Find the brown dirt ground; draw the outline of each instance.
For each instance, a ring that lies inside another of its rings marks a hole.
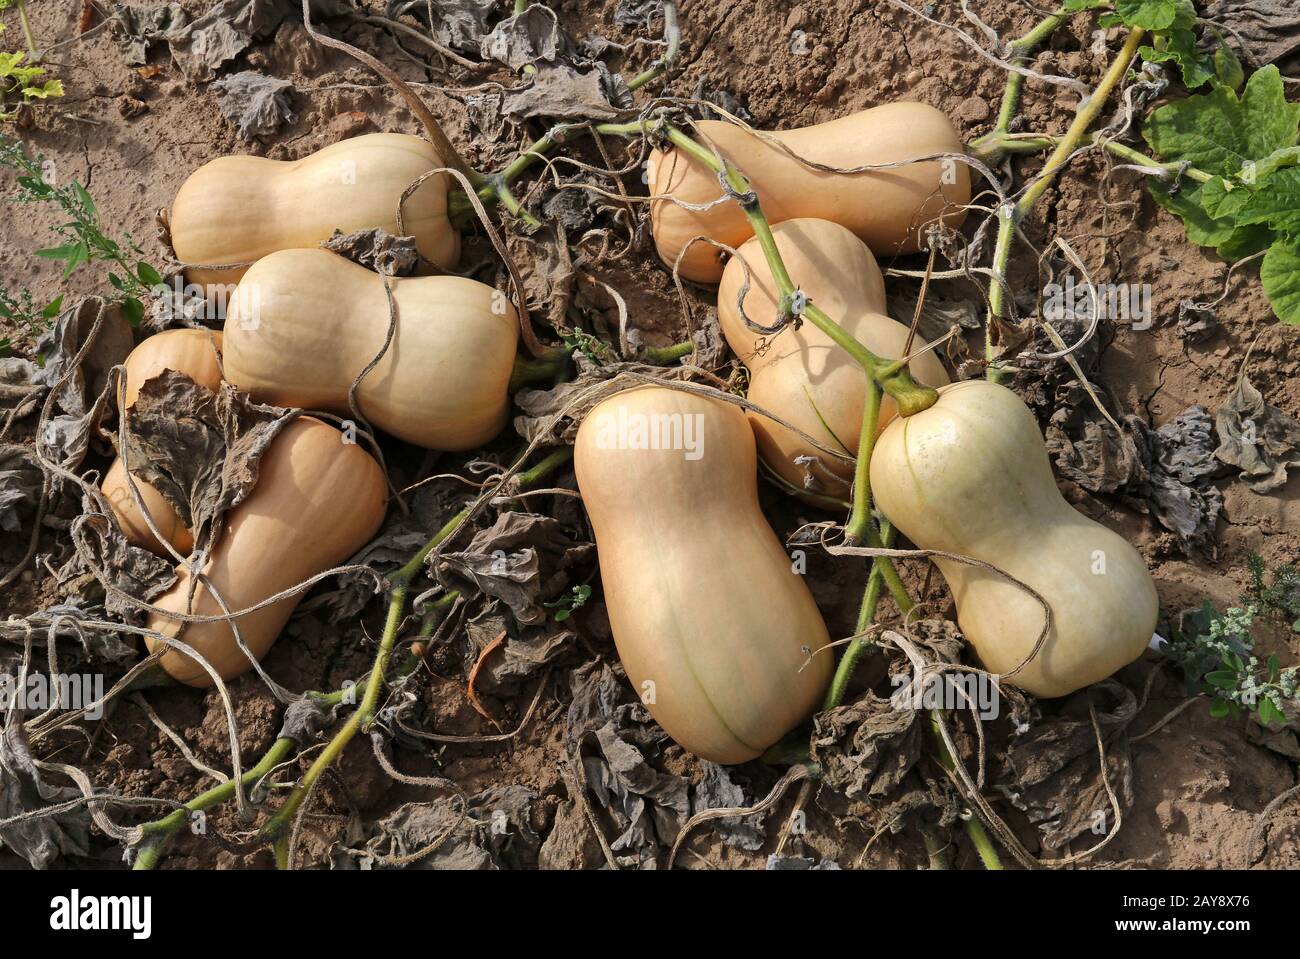
[[[952,36],[874,0],[750,0],[683,0],[684,50],[672,90],[690,94],[700,78],[744,96],[758,127],[801,126],[897,99],[925,101],[953,116],[968,139],[988,129],[1001,94],[1002,73],[980,65]],[[1226,398],[1246,347],[1256,341],[1251,377],[1272,404],[1300,416],[1300,358],[1264,300],[1255,269],[1240,270],[1219,313],[1220,330],[1207,342],[1189,346],[1172,327],[1179,299],[1215,300],[1224,284],[1225,264],[1186,243],[1179,224],[1152,204],[1131,174],[1118,173],[1104,187],[1110,201],[1138,201],[1133,209],[1103,207],[1099,199],[1100,160],[1077,161],[1041,203],[1047,219],[1081,251],[1095,277],[1153,283],[1158,324],[1144,333],[1122,328],[1103,360],[1103,378],[1130,410],[1146,411],[1157,426],[1197,402],[1213,410]],[[22,136],[95,195],[105,222],[151,242],[154,210],[168,205],[186,175],[212,157],[251,150],[220,115],[211,89],[188,86],[160,50],[152,58],[161,71],[147,79],[122,64],[113,42],[103,33],[57,51],[57,70],[68,96],[35,112],[35,125]],[[1119,835],[1092,866],[1203,868],[1244,866],[1246,841],[1263,806],[1297,780],[1294,765],[1245,740],[1241,723],[1211,719],[1202,701],[1134,748],[1136,804]],[[1239,600],[1247,552],[1256,551],[1271,563],[1300,561],[1300,480],[1299,475],[1275,496],[1258,496],[1236,482],[1222,481],[1227,500],[1215,557],[1181,555],[1152,520],[1065,486],[1073,502],[1135,542],[1152,565],[1164,609],[1177,610],[1209,598],[1221,607]],[[287,28],[245,56],[248,64],[295,81],[300,118],[257,152],[279,159],[296,159],[344,136],[374,130],[420,132],[409,112],[356,63],[312,44],[299,28]],[[470,792],[491,784],[526,783],[544,797],[536,816],[546,830],[566,794],[560,776],[564,695],[551,692],[525,734],[505,746],[447,746],[437,758],[399,748],[397,764],[410,773],[438,770]],[[206,783],[130,700],[117,704],[79,760],[105,789],[185,799]],[[337,636],[306,629],[280,643],[265,661],[270,674],[291,689],[327,689],[364,672],[380,626],[373,606],[365,626]],[[347,795],[334,782],[307,841],[305,861],[318,862],[350,805],[372,819],[421,792],[387,780],[364,743],[354,743],[340,769]],[[102,279],[85,267],[68,282],[29,252],[47,244],[47,212],[0,207],[0,281],[45,295],[90,293]],[[211,765],[228,764],[224,722],[216,698],[182,688],[148,691],[153,708]],[[644,249],[618,278],[635,323],[673,334],[677,310],[670,281]],[[815,558],[809,577],[834,634],[849,633],[862,574]],[[279,725],[279,709],[255,679],[233,683],[245,756],[267,747]],[[467,703],[460,677],[433,678],[424,694],[431,726],[454,734],[491,731]],[[408,77],[457,88],[479,80],[413,64],[381,30],[352,25],[342,35],[382,56]],[[1095,83],[1106,60],[1089,52],[1088,23],[1059,33],[1044,56],[1058,69]],[[846,865],[858,861],[867,836],[814,811],[805,845]],[[185,835],[168,861],[173,867],[269,867],[269,855],[233,853]],[[1027,128],[1060,132],[1072,113],[1072,95],[1031,83],[1024,104]],[[595,28],[624,42],[631,38],[613,22],[614,0],[567,0],[553,5],[577,36]],[[1264,867],[1300,867],[1300,808],[1294,803],[1275,818]],[[472,162],[482,160],[457,99],[430,89],[431,107]],[[719,845],[703,828],[687,866],[755,867],[763,857]],[[877,842],[862,861],[868,866],[916,868],[925,861],[919,841],[905,838]],[[1024,3],[976,2],[971,5],[1004,36],[1018,35],[1034,20]],[[72,37],[81,4],[37,3],[34,26],[44,38]],[[30,576],[0,600],[0,615],[31,610],[50,598],[47,581]],[[1164,674],[1135,726],[1146,729],[1181,701],[1179,682]],[[808,517],[769,489],[764,504],[781,533]],[[581,619],[592,646],[613,657],[598,605]],[[1278,630],[1269,641],[1287,664],[1300,658],[1296,638]],[[248,833],[228,808],[212,819],[224,834]],[[5,533],[0,567],[10,564],[26,544]],[[633,46],[623,71],[641,68],[653,52]],[[809,53],[793,55],[788,38],[797,29],[809,36]],[[690,759],[674,747],[667,760],[673,771],[692,771]],[[517,717],[525,704],[495,702],[502,716]],[[130,100],[143,101],[145,112],[128,120],[122,113]],[[1033,259],[1025,256],[1016,269],[1032,278]],[[1130,668],[1139,684],[1152,662]]]

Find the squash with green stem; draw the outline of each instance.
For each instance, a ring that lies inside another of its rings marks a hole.
[[[825,447],[856,456],[864,404],[865,376],[862,367],[815,325],[805,322],[768,336],[750,328],[744,320],[769,327],[778,314],[780,294],[756,238],[744,244],[726,266],[718,292],[718,311],[723,335],[750,372],[749,400],[788,421]],[[783,262],[802,293],[835,318],[846,332],[883,359],[900,359],[907,346],[909,328],[886,315],[884,281],[871,251],[847,228],[826,220],[798,218],[777,224],[771,230]],[[758,413],[749,413],[761,456],[785,481],[816,496],[848,497],[854,464],[830,457],[792,430]],[[939,387],[950,380],[934,352],[924,352],[911,362],[912,375],[922,385]],[[882,429],[898,411],[892,397],[884,396],[878,419]],[[746,280],[747,266],[749,284],[742,317],[737,300]],[[919,337],[912,342],[913,354],[927,346]]]
[[[1056,485],[1044,443],[1032,413],[1012,391],[986,380],[971,380],[940,388],[938,402],[925,411],[893,421],[877,440],[870,467],[870,483],[878,507],[917,547],[960,555],[989,564],[1034,590],[1051,609],[1051,628],[1041,649],[1031,657],[1045,624],[1042,602],[989,567],[938,556],[934,560],[952,591],[962,632],[990,673],[1009,674],[1028,659],[1007,681],[1039,697],[1056,698],[1101,680],[1138,658],[1152,639],[1159,603],[1152,577],[1137,550],[1122,537],[1080,514],[1063,499]]]
[[[923,103],[890,103],[813,126],[767,134],[775,144],[738,125],[722,121],[701,121],[694,125],[702,137],[745,174],[770,224],[800,217],[832,220],[852,230],[879,256],[910,253],[922,248],[927,229],[938,222],[954,228],[963,223],[970,198],[970,172],[961,157],[965,149],[952,123],[943,113]],[[671,268],[685,248],[679,269],[682,278],[703,283],[717,283],[723,270],[716,247],[691,240],[700,235],[735,248],[755,234],[740,203],[719,201],[724,195],[715,172],[683,151],[658,149],[651,154],[647,167],[650,196],[670,196],[692,205],[712,204],[705,209],[689,209],[668,199],[651,200],[651,228],[661,260]],[[884,168],[856,173],[838,173],[810,166],[795,157],[826,167],[845,169],[884,164]],[[942,158],[908,161],[943,154]]]

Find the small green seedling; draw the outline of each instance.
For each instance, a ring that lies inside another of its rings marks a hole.
[[[575,586],[568,592],[555,601],[543,604],[548,608],[555,609],[554,620],[561,623],[572,616],[573,612],[585,605],[592,593],[592,586],[583,584]]]
[[[37,257],[62,263],[64,278],[68,277],[81,265],[92,262],[102,262],[112,265],[107,278],[114,291],[107,299],[119,305],[133,326],[138,326],[144,316],[144,299],[164,282],[159,271],[143,259],[143,251],[128,235],[119,240],[110,237],[103,228],[96,205],[84,186],[74,180],[60,186],[47,174],[48,164],[42,156],[29,157],[21,144],[0,137],[0,166],[15,170],[19,190],[10,198],[13,203],[50,204],[69,219],[51,228],[62,244],[35,251]]]

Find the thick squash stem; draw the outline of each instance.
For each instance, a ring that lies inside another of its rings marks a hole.
[[[853,506],[845,531],[845,543],[854,547],[867,539],[872,530],[870,478],[870,461],[878,428],[881,394],[876,382],[867,377],[865,386],[864,411],[858,446],[853,487]]]
[[[1009,205],[998,211],[998,231],[995,245],[992,282],[989,291],[985,330],[986,377],[995,383],[1001,379],[1001,372],[996,362],[996,352],[993,337],[995,323],[1001,318],[1005,294],[1005,279],[1015,230],[1030,212],[1037,201],[1052,183],[1097,118],[1112,92],[1125,75],[1145,35],[1144,29],[1134,28],[1092,95],[1080,106],[1067,132],[1060,138],[1041,172],[1013,207]]]
[[[563,348],[556,347],[547,350],[543,356],[533,359],[520,356],[516,357],[507,391],[512,394],[527,384],[553,380],[564,373],[569,363],[569,352]]]
[[[998,116],[993,130],[969,144],[977,154],[983,151],[989,142],[997,140],[1010,129],[1010,125],[1017,113],[1025,79],[1023,74],[1011,70],[1008,77]],[[1026,34],[1008,44],[1009,60],[1017,66],[1024,66],[1029,62],[1032,52],[1046,41],[1055,30],[1068,19],[1060,13],[1049,15]]]

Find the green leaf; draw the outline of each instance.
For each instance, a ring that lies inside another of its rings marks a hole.
[[[0,78],[11,76],[19,66],[20,63],[25,59],[26,53],[21,51],[11,53],[0,53]]]
[[[1275,313],[1282,322],[1300,326],[1300,241],[1293,240],[1279,240],[1272,245],[1265,256],[1260,271],[1263,288]]]
[[[1081,12],[1093,9],[1106,8],[1110,7],[1110,0],[1065,0],[1063,7],[1063,11],[1067,13],[1074,13]]]
[[[1234,180],[1216,176],[1199,187],[1198,200],[1207,214],[1216,219],[1233,218],[1251,198],[1251,191]]]
[[[1292,146],[1277,149],[1267,156],[1256,161],[1248,161],[1248,165],[1242,169],[1241,181],[1252,186],[1280,169],[1294,166],[1300,163],[1300,146]]]
[[[1216,86],[1209,92],[1165,105],[1152,113],[1143,131],[1148,143],[1161,159],[1185,161],[1205,172],[1231,177],[1241,172],[1246,161],[1260,161],[1277,151],[1297,145],[1300,122],[1300,104],[1288,104],[1278,69],[1271,66],[1255,72],[1240,99],[1230,88]]]
[[[1226,700],[1216,699],[1212,701],[1210,708],[1210,716],[1214,718],[1222,718],[1228,715],[1230,711],[1230,705]]]
[[[1238,212],[1238,222],[1245,224],[1265,224],[1276,230],[1289,235],[1300,235],[1300,168],[1291,167],[1276,172],[1261,182],[1256,190]]]
[[[98,213],[94,201],[82,184],[74,180],[70,186],[77,196],[86,212],[92,217],[97,217]]]
[[[1220,43],[1213,56],[1213,63],[1215,75],[1219,83],[1234,91],[1240,91],[1244,81],[1244,71],[1240,60],[1234,50],[1220,38]]]
[[[46,99],[50,97],[63,97],[65,92],[62,80],[55,79],[46,81],[39,87],[24,85],[23,96],[30,99]]]
[[[123,301],[122,306],[123,313],[132,327],[139,327],[144,317],[144,307],[141,301],[133,296]]]
[[[89,250],[84,240],[62,246],[35,251],[37,257],[64,262],[64,278],[68,278],[76,268],[89,260]]]
[[[58,315],[62,308],[62,304],[65,296],[61,294],[53,300],[41,311],[40,316],[44,319],[51,319]]]
[[[1236,261],[1264,252],[1276,239],[1276,234],[1264,225],[1249,225],[1236,228],[1227,239],[1218,244],[1216,251],[1220,257],[1229,262]]]
[[[139,279],[146,287],[153,288],[163,285],[164,281],[160,273],[153,267],[149,264],[142,261],[137,264],[137,275]]]
[[[123,280],[115,273],[110,271],[108,274],[108,279],[111,285],[116,289],[120,291],[126,291],[127,287]]]
[[[1156,63],[1173,62],[1178,66],[1185,86],[1190,90],[1197,89],[1215,77],[1213,62],[1209,56],[1197,48],[1195,32],[1189,28],[1170,31],[1165,43],[1158,47],[1147,45],[1140,47],[1138,53],[1143,60]]]
[[[1238,683],[1238,673],[1228,670],[1218,670],[1206,674],[1204,678],[1206,682],[1215,687],[1223,689],[1232,689],[1236,687]]]
[[[1300,103],[1288,103],[1284,85],[1277,67],[1270,64],[1252,75],[1241,97],[1241,103],[1248,146],[1248,158],[1258,160],[1268,156],[1277,150],[1295,146],[1300,142]]]
[[[1277,706],[1270,695],[1263,696],[1258,705],[1258,714],[1261,721],[1267,725],[1273,723],[1286,723],[1286,716]]]
[[[1176,192],[1171,192],[1163,185],[1153,183],[1150,188],[1153,197],[1159,205],[1182,219],[1188,240],[1199,246],[1216,247],[1232,238],[1235,228],[1231,220],[1215,218],[1208,213],[1201,198],[1203,186],[1184,183],[1183,188]]]
[[[1119,17],[1130,27],[1139,27],[1153,31],[1163,31],[1173,29],[1192,29],[1196,20],[1196,12],[1191,0],[1115,0],[1115,10]]]

